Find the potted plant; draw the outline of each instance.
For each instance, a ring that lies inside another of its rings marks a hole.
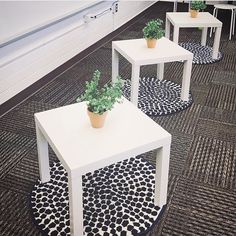
[[[190,14],[192,18],[196,18],[198,14],[199,10],[204,10],[206,7],[205,3],[202,1],[192,1],[190,5]]]
[[[120,102],[122,101],[121,96],[122,98],[122,83],[119,77],[115,83],[105,84],[106,85],[100,87],[99,84],[100,76],[101,74],[99,70],[96,70],[94,73],[91,81],[86,81],[86,86],[85,93],[76,99],[77,102],[86,101],[87,101],[87,112],[89,116],[91,123],[92,127],[96,128],[100,128],[104,126],[105,119],[108,111],[111,110],[116,102]]]
[[[148,48],[155,48],[157,40],[164,36],[164,31],[162,27],[163,21],[159,19],[152,19],[154,20],[150,20],[143,29],[144,38],[147,40],[147,44]]]

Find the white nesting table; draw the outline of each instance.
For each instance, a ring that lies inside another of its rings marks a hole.
[[[119,74],[119,54],[126,58],[132,65],[131,90],[131,100],[136,106],[138,102],[139,76],[141,65],[146,65],[157,64],[157,75],[160,80],[162,80],[164,75],[164,63],[169,62],[180,61],[180,60],[184,61],[184,70],[183,75],[181,95],[181,99],[188,102],[189,96],[189,91],[191,74],[193,54],[166,38],[162,36],[162,38],[158,40],[155,48],[147,48],[145,39],[138,39],[115,41],[112,42],[112,79],[114,82]]]
[[[161,207],[166,204],[168,177],[170,147],[171,141],[171,135],[162,128],[130,102],[125,99],[122,104],[116,104],[115,108],[109,112],[104,128],[99,129],[95,129],[91,127],[86,111],[86,106],[85,102],[74,104],[35,114],[35,118],[40,175],[41,181],[44,183],[50,180],[48,149],[48,143],[50,145],[68,173],[70,222],[71,226],[71,235],[79,236],[83,236],[83,212],[82,189],[82,175],[95,170],[117,162],[152,150],[157,148],[155,188],[155,204]]]
[[[201,45],[204,46],[206,45],[207,35],[207,31],[208,27],[216,27],[216,31],[214,40],[212,57],[213,59],[217,59],[219,50],[220,38],[221,36],[222,22],[209,13],[207,12],[199,12],[199,13],[197,18],[191,18],[189,12],[167,12],[166,15],[165,36],[170,39],[170,23],[172,24],[174,28],[173,37],[173,41],[177,44],[178,44],[179,34],[179,29],[182,28],[201,27],[202,28]]]

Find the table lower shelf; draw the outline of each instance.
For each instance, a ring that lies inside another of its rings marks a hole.
[[[157,222],[161,214],[165,207],[160,208],[154,205],[155,167],[141,157],[135,157],[109,166],[95,171],[94,173],[88,173],[83,176],[83,202],[84,210],[83,214],[84,222],[84,235],[138,235],[148,232]],[[31,195],[31,204],[34,221],[41,231],[49,235],[70,235],[69,205],[68,182],[67,174],[60,162],[54,162],[50,170],[51,176],[51,180],[47,183],[42,184],[39,179],[33,189]]]

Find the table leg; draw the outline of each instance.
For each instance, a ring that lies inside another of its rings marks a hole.
[[[230,27],[229,40],[231,40],[233,28],[234,16],[234,9],[232,9],[231,12],[231,20]]]
[[[201,45],[204,46],[206,46],[207,36],[207,29],[209,28],[205,27],[202,29],[201,41]]]
[[[210,38],[212,35],[213,30],[214,32],[214,27],[211,27],[210,32]],[[214,8],[213,12],[213,16],[216,17],[216,8]]]
[[[72,171],[68,173],[69,195],[69,205],[70,221],[70,225],[71,235],[76,236],[82,236],[83,234],[83,199],[82,180],[82,175],[80,175]]]
[[[50,179],[49,159],[48,152],[48,143],[41,131],[37,124],[37,122],[35,122],[36,124],[36,130],[37,144],[38,156],[39,166],[40,178],[42,183],[48,182]]]
[[[159,63],[157,66],[157,77],[159,80],[163,80],[164,74],[164,63]]]
[[[177,11],[177,0],[174,1],[173,12],[175,12]]]
[[[166,204],[167,200],[168,177],[169,168],[170,148],[170,144],[168,145],[166,145],[161,148],[157,149],[156,164],[155,186],[155,197],[154,202],[157,206],[161,207]]]
[[[140,66],[136,65],[133,64],[132,66],[132,70],[131,87],[131,102],[137,106],[138,104],[138,100],[139,84],[139,78],[140,70]]]
[[[212,58],[214,59],[217,59],[218,58],[219,46],[220,42],[221,32],[222,27],[218,27],[217,26],[215,35],[214,39],[213,50]]]
[[[166,38],[170,39],[170,22],[167,16],[166,15],[166,19],[165,32],[165,36]]]
[[[234,36],[235,30],[235,20],[236,14],[236,10],[234,10],[233,15],[233,29],[232,33]]]
[[[189,97],[190,82],[191,74],[192,64],[192,60],[186,60],[184,63],[183,79],[182,81],[181,98],[184,101],[188,101]]]
[[[117,77],[119,74],[119,55],[117,51],[113,48],[112,49],[112,81],[114,82],[117,78]]]
[[[175,26],[174,27],[173,39],[173,43],[174,41],[177,45],[178,44],[179,34],[179,27]]]

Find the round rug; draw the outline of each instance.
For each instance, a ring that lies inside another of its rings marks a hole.
[[[181,95],[181,86],[171,81],[165,80],[160,80],[156,78],[147,78],[143,77],[145,78],[140,78],[139,84],[138,107],[146,114],[150,116],[159,116],[173,114],[183,110],[187,108],[191,105],[193,101],[191,93],[189,95],[189,101],[182,101],[180,97]],[[130,96],[131,87],[130,80],[126,80],[124,83],[123,94],[129,100]]]
[[[83,190],[83,201],[84,235],[90,236],[129,235],[142,235],[148,232],[157,222],[161,209],[154,204],[155,168],[148,162],[140,157],[136,157],[109,166],[84,175],[82,180]],[[51,180],[43,184],[38,180],[31,193],[31,204],[34,220],[39,228],[47,235],[70,235],[69,205],[68,188],[68,179],[67,174],[60,162],[54,162],[50,170],[51,176]]]
[[[218,57],[217,59],[213,59],[212,57],[212,53],[213,51],[212,47],[206,46],[202,46],[202,45],[198,43],[188,42],[183,42],[178,44],[180,45],[180,46],[193,53],[193,63],[196,64],[208,64],[216,62],[221,60],[223,56],[224,55],[220,52],[218,53]]]

